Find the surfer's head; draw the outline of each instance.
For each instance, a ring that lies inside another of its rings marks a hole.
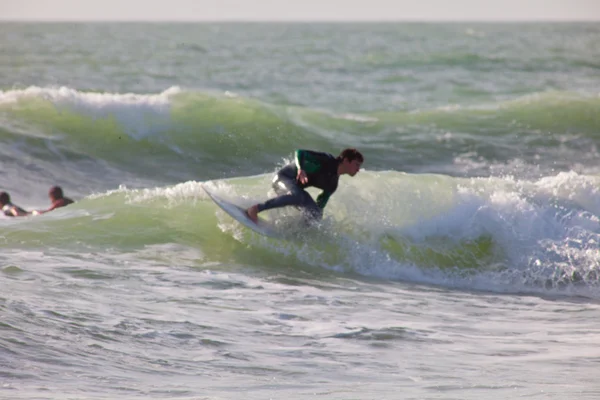
[[[57,186],[52,186],[54,187],[51,187],[48,194],[51,200],[63,199],[63,192],[61,187]]]
[[[7,204],[10,204],[10,197],[8,193],[4,191],[3,191],[1,192],[0,193],[0,206],[3,206]]]
[[[351,176],[355,176],[358,172],[364,160],[363,155],[359,151],[354,148],[348,148],[343,150],[337,158],[340,164],[338,168],[338,175],[347,174]]]
[[[361,164],[364,160],[363,155],[357,150],[354,148],[345,148],[340,154],[337,158],[340,161],[344,161],[342,160],[346,159],[350,161],[358,160]]]

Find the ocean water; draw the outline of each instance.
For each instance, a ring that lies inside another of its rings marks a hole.
[[[0,399],[598,399],[600,354],[600,25],[591,23],[531,24],[318,24],[0,23],[0,185],[25,209],[46,208],[48,187],[59,184],[77,203],[41,216],[0,219]],[[353,178],[344,176],[326,208],[323,223],[305,230],[294,229],[294,212],[279,209],[266,216],[283,222],[283,240],[264,238],[242,227],[216,207],[201,188],[203,184],[245,206],[269,197],[271,176],[299,147],[336,153],[352,145],[365,155],[364,169]]]

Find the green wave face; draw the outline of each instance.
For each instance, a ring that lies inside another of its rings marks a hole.
[[[206,195],[199,182],[191,181],[172,186],[149,189],[122,189],[88,197],[74,205],[45,217],[31,217],[18,221],[9,221],[4,229],[2,247],[8,249],[60,248],[64,251],[103,251],[114,246],[120,252],[140,254],[155,261],[180,259],[179,249],[171,252],[169,248],[193,250],[197,256],[183,262],[198,265],[217,263],[232,265],[252,265],[266,269],[295,268],[316,268],[396,278],[408,266],[424,271],[437,270],[464,276],[495,272],[517,274],[527,271],[536,276],[587,276],[599,266],[592,253],[600,231],[596,215],[600,214],[600,178],[596,176],[566,175],[528,182],[497,178],[475,179],[453,178],[441,175],[415,175],[392,172],[363,172],[353,178],[343,177],[339,188],[326,209],[326,218],[321,224],[305,229],[298,228],[299,213],[285,209],[265,213],[265,217],[278,222],[283,240],[265,238],[248,230],[220,210]],[[270,174],[207,182],[220,195],[246,207],[267,198]],[[572,225],[573,218],[587,223],[588,229],[582,230]],[[153,247],[164,249],[148,255],[146,250]],[[573,237],[579,237],[579,246],[574,248]]]

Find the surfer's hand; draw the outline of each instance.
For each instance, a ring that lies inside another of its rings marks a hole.
[[[299,170],[298,173],[297,177],[297,181],[301,184],[306,184],[308,183],[308,179],[306,174],[303,170]]]

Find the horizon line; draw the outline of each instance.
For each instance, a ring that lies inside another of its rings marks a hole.
[[[595,23],[600,22],[600,19],[553,19],[549,18],[533,19],[466,19],[462,20],[458,19],[420,19],[416,18],[400,19],[350,19],[346,20],[330,19],[240,19],[233,18],[229,19],[47,19],[25,18],[2,18],[0,15],[0,22],[52,23],[576,23]]]

